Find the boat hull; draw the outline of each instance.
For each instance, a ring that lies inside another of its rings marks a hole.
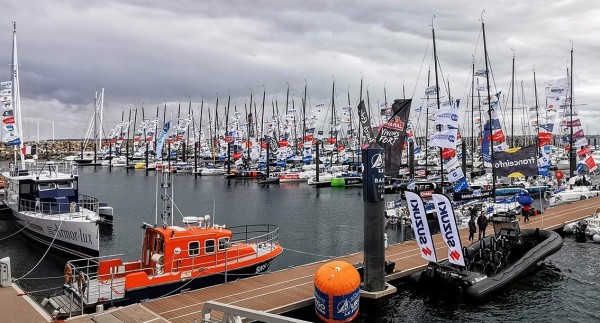
[[[142,288],[138,288],[125,291],[123,298],[115,299],[92,304],[85,304],[85,311],[89,313],[95,311],[96,305],[103,304],[106,308],[109,306],[124,306],[166,296],[179,294],[198,289],[254,276],[266,272],[271,264],[273,258],[236,270],[228,272],[227,276],[223,273],[219,273],[188,279],[171,282],[153,286],[147,286]],[[79,297],[75,292],[74,297],[78,299]]]
[[[21,232],[31,239],[46,246],[52,245],[52,248],[65,254],[79,258],[95,257],[99,256],[99,224],[92,221],[62,221],[57,218],[41,218],[11,209],[14,222],[19,230],[25,227]]]

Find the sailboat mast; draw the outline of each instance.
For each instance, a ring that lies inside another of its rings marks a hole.
[[[426,95],[426,103],[427,101],[426,108],[426,122],[425,127],[426,125],[425,136],[425,176],[427,176],[428,166],[428,146],[429,138],[428,134],[429,130],[429,95]],[[431,71],[429,67],[428,71],[427,84],[428,89],[430,86],[430,77]]]
[[[252,116],[252,110],[253,92],[251,88],[251,93],[249,105],[249,109],[250,111],[249,116],[247,113],[247,124],[248,122],[247,130],[248,134],[247,135],[247,157],[248,169],[250,169],[250,140],[251,124],[252,120],[248,117]]]
[[[230,155],[231,152],[230,147],[231,147],[230,142],[232,138],[229,137],[229,131],[228,126],[229,122],[228,117],[229,119],[230,101],[230,95],[228,95],[227,108],[226,108],[225,129],[225,140],[227,147],[227,157],[225,162],[227,163],[227,174],[229,174],[231,170]]]
[[[484,54],[485,64],[487,92],[488,110],[490,126],[490,140],[491,144],[492,178],[492,193],[494,204],[496,201],[496,197],[495,193],[496,183],[494,161],[493,163],[494,157],[494,148],[493,131],[492,112],[491,99],[489,79],[489,68],[488,63],[489,59],[487,49],[487,45],[485,33],[485,25],[482,19],[482,31],[484,47]]]
[[[475,77],[475,61],[473,56],[472,69],[472,77],[471,98],[471,151],[471,168],[473,172],[473,168],[474,158],[475,147],[474,126],[475,126],[474,111],[475,106],[474,105],[474,95],[475,87],[474,89]]]
[[[570,108],[570,140],[569,151],[570,175],[571,179],[574,175],[575,167],[575,162],[573,142],[573,73],[573,43],[572,45],[570,54],[571,58],[571,62],[570,67],[571,65],[570,78],[570,104],[569,102]]]
[[[436,101],[438,111],[440,108],[439,86],[438,77],[438,66],[437,53],[435,37],[435,30],[433,26],[433,21],[432,23],[432,28],[433,50],[434,69],[435,77]],[[443,148],[439,147],[440,155],[440,189],[443,195],[443,184],[444,180],[443,179],[444,175],[443,160],[443,153],[442,155]],[[436,125],[438,131],[442,131],[442,125]]]
[[[14,109],[16,112],[16,117],[18,125],[18,130],[20,133],[19,143],[21,164],[22,169],[25,169],[25,161],[23,151],[23,137],[22,116],[21,112],[20,91],[19,79],[18,66],[17,43],[16,32],[16,22],[13,22],[13,42],[12,65],[13,69],[12,82],[13,89],[12,94]],[[16,163],[16,146],[15,149],[15,161]],[[18,131],[14,133],[18,135]]]
[[[514,133],[514,96],[515,90],[514,86],[515,78],[515,54],[513,49],[512,68],[511,89],[511,146],[513,147],[515,146]],[[537,107],[537,88],[536,90],[536,109]],[[535,71],[534,73],[534,80],[535,78]]]
[[[533,69],[534,87],[535,100],[536,112],[536,118],[537,128],[536,126],[537,132],[537,140],[535,140],[536,144],[536,158],[538,157],[540,144],[539,141],[539,136],[540,132],[539,127],[540,129],[539,118],[539,107],[538,96],[536,78],[535,67],[535,65]]]
[[[306,135],[306,117],[307,91],[307,83],[305,79],[305,85],[303,99],[302,103],[303,107],[303,129],[302,142],[304,142]]]

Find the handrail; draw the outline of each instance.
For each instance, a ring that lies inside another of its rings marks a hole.
[[[45,215],[68,214],[78,214],[79,217],[83,216],[84,209],[92,212],[98,214],[99,208],[99,200],[93,197],[79,193],[78,202],[61,203],[57,202],[44,202],[37,200],[30,200],[22,198],[18,198],[19,211],[27,211],[38,212]]]

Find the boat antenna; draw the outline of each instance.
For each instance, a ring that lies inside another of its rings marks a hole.
[[[216,196],[213,196],[213,211],[212,222],[214,226],[216,215]]]
[[[162,184],[161,182],[162,192],[161,196],[162,204],[162,211],[161,216],[163,223],[162,227],[166,229],[168,220],[171,216],[171,211],[172,207],[168,200],[172,200],[169,193],[169,189],[171,186],[171,174],[169,170],[163,167],[162,174]]]

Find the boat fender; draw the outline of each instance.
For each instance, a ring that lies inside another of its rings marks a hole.
[[[72,284],[73,273],[72,269],[73,269],[71,265],[67,263],[65,266],[64,271],[65,284],[70,285]]]
[[[75,202],[71,202],[70,205],[70,213],[74,213],[76,210],[76,208],[77,206]]]

